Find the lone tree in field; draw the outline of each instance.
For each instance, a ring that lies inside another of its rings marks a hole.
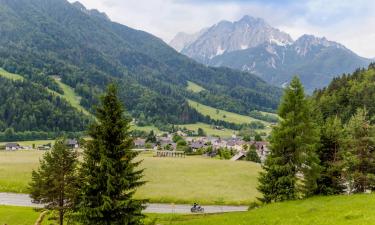
[[[264,171],[260,174],[258,190],[263,194],[262,201],[266,203],[296,199],[297,198],[312,194],[316,188],[316,181],[319,171],[319,160],[315,152],[319,141],[319,132],[313,120],[311,107],[305,96],[303,87],[296,76],[291,82],[289,87],[285,91],[283,99],[279,108],[279,115],[281,119],[278,126],[273,129],[270,141],[271,146],[271,150],[270,154],[267,158],[263,167]]]
[[[138,153],[132,150],[133,140],[130,135],[130,120],[124,116],[124,110],[117,96],[117,88],[113,84],[108,87],[107,93],[101,99],[101,104],[97,109],[97,115],[98,122],[92,125],[88,132],[92,140],[88,141],[84,153],[84,162],[81,168],[82,183],[80,201],[78,205],[78,212],[81,223],[87,225],[133,225],[142,224],[141,221],[144,217],[142,213],[144,201],[132,199],[137,188],[145,183],[141,181],[143,170],[136,170],[141,162],[133,162]]]
[[[344,157],[345,165],[345,175],[350,187],[350,192],[361,193],[365,192],[368,190],[374,190],[375,188],[375,127],[370,123],[366,109],[359,109],[355,115],[350,120],[346,128],[348,135],[346,142],[348,151]]]
[[[77,157],[77,153],[65,145],[65,139],[58,139],[50,152],[46,152],[43,158],[40,162],[40,166],[38,170],[32,172],[32,181],[30,184],[30,195],[34,202],[44,204],[47,209],[56,210],[59,214],[59,224],[64,225],[64,217],[67,212],[72,209],[77,190],[77,181],[76,170],[78,162]]]

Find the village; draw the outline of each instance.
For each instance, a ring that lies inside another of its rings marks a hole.
[[[213,158],[217,156],[220,150],[224,150],[230,153],[230,159],[233,161],[241,160],[245,158],[251,146],[255,148],[257,154],[261,162],[265,161],[266,157],[269,153],[268,142],[264,141],[246,141],[242,138],[235,135],[229,138],[214,137],[210,136],[204,137],[192,137],[183,132],[179,131],[172,134],[155,135],[153,140],[150,141],[146,138],[141,138],[139,137],[134,139],[134,150],[141,151],[155,151],[155,156],[164,157],[171,157],[183,155],[201,155]],[[32,144],[30,145],[13,142],[5,143],[0,145],[0,149],[8,151],[27,150],[39,150],[44,151],[49,150],[53,147],[53,143],[52,139],[50,143],[42,144]],[[66,146],[73,149],[80,149],[82,142],[77,139],[66,139]]]

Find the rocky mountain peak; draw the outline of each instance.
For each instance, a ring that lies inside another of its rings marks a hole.
[[[253,17],[246,15],[238,21],[231,22],[224,20],[209,28],[192,42],[185,45],[182,49],[181,52],[201,62],[206,63],[214,57],[234,51],[247,49],[258,46],[265,43],[271,43],[279,45],[284,45],[291,44],[293,41],[289,35],[269,25],[262,19]],[[170,44],[175,47],[176,38]],[[182,48],[175,48],[176,49],[180,49]]]
[[[336,42],[330,41],[326,39],[328,38],[322,37],[317,37],[313,35],[309,35],[305,34],[296,40],[294,44],[296,50],[298,54],[303,55],[305,55],[314,48],[317,47],[333,47],[341,49],[346,49],[344,46]]]
[[[109,18],[106,14],[95,9],[91,10],[88,10],[83,4],[78,1],[77,1],[73,3],[72,4],[72,5],[81,11],[87,14],[88,15],[96,17],[107,20],[109,20]]]

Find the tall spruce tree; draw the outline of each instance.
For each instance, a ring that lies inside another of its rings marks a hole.
[[[264,171],[260,173],[258,190],[264,195],[260,200],[266,203],[289,200],[294,199],[312,194],[316,188],[316,182],[319,172],[319,160],[315,152],[319,141],[319,130],[314,122],[312,109],[310,103],[305,97],[304,90],[301,83],[296,76],[291,82],[288,88],[286,88],[278,113],[281,118],[279,125],[274,127],[270,140],[270,153],[263,166]]]
[[[138,154],[136,151],[132,151],[133,141],[130,135],[130,119],[124,116],[124,110],[117,96],[117,88],[113,84],[108,87],[107,93],[101,99],[101,104],[97,109],[97,116],[98,122],[92,125],[88,132],[92,140],[88,141],[84,153],[84,160],[81,171],[82,181],[82,191],[78,208],[80,223],[88,225],[137,225],[142,223],[144,205],[145,201],[141,200],[135,200],[133,196],[137,188],[145,183],[141,181],[143,170],[137,170],[140,162],[134,160]]]
[[[345,162],[346,166],[345,171],[346,178],[349,185],[350,192],[358,193],[362,193],[368,190],[375,190],[375,127],[370,124],[366,109],[359,109],[355,115],[350,120],[346,128],[348,135],[346,141],[347,153],[345,156]]]
[[[345,189],[344,180],[342,175],[343,165],[344,167],[343,159],[343,155],[345,151],[344,144],[344,130],[340,119],[336,116],[337,117],[331,117],[326,120],[321,127],[321,135],[320,140],[321,144],[318,153],[320,161],[322,168],[321,175],[317,182],[318,186],[315,194],[330,195],[339,194],[343,193]]]
[[[77,156],[77,152],[67,147],[65,143],[65,139],[57,139],[51,151],[45,153],[42,160],[40,162],[40,166],[38,170],[32,172],[32,181],[30,184],[30,195],[34,202],[44,204],[47,209],[54,210],[58,212],[59,225],[64,225],[64,218],[67,212],[71,210],[75,204],[78,182],[76,170],[78,162]]]

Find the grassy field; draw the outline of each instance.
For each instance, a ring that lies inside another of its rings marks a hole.
[[[89,112],[84,108],[80,105],[80,97],[75,93],[74,89],[67,85],[63,83],[58,79],[55,79],[55,80],[58,84],[60,88],[64,91],[64,95],[61,96],[68,101],[71,105],[79,111],[82,111],[85,115],[92,116],[90,112]]]
[[[258,171],[262,170],[258,164],[247,162],[239,162],[225,161],[200,157],[172,158],[157,158],[150,154],[143,154],[138,158],[144,160],[141,166],[145,168],[145,180],[149,182],[143,187],[138,190],[136,197],[149,199],[153,202],[176,203],[191,203],[195,201],[205,204],[231,204],[236,205],[247,204],[254,200],[258,194],[256,188]],[[28,151],[6,152],[2,151],[0,154],[0,192],[10,192],[27,193],[27,186],[30,181],[31,174],[31,170],[37,168],[43,152],[39,151]]]
[[[248,123],[255,121],[259,121],[265,124],[266,125],[270,125],[267,122],[255,119],[251,117],[242,115],[239,114],[217,109],[209,106],[204,105],[200,103],[190,100],[188,100],[190,106],[194,108],[199,112],[204,115],[209,115],[212,119],[225,121],[239,124]]]
[[[21,145],[22,146],[33,146],[31,145],[35,144],[35,146],[43,145],[51,143],[53,146],[55,142],[55,140],[34,140],[32,141],[14,141],[17,143]],[[0,146],[4,145],[9,142],[0,142]]]
[[[375,225],[375,195],[355,195],[352,196],[317,197],[305,200],[273,204],[265,206],[261,208],[252,210],[248,212],[234,213],[230,213],[214,215],[149,215],[153,218],[158,218],[157,224],[162,225],[247,225],[251,224],[258,225],[366,225]]]
[[[187,90],[192,91],[190,92],[198,93],[206,89],[204,89],[204,88],[197,84],[193,82],[189,81],[188,82]]]
[[[272,204],[246,212],[230,213],[207,215],[190,215],[168,214],[147,214],[146,223],[157,219],[156,224],[161,225],[247,225],[251,224],[258,225],[375,225],[375,194],[369,195],[335,196],[325,197],[316,197],[304,200]],[[0,206],[0,224],[17,225],[26,225],[33,224],[40,214],[31,208],[18,207]],[[51,224],[46,219],[43,224]]]
[[[211,126],[211,125],[203,123],[198,123],[194,124],[189,124],[179,125],[180,127],[184,127],[190,130],[198,131],[198,128],[202,128],[206,133],[207,135],[212,136],[219,136],[225,138],[230,137],[234,134],[236,134],[239,132],[229,129],[225,128],[224,130],[219,130],[212,127]]]
[[[39,163],[39,159],[43,153],[42,151],[20,151],[14,152],[4,151],[0,151],[0,192],[6,192],[27,193],[27,186],[30,181],[32,169],[36,169]]]
[[[22,207],[1,206],[0,207],[0,223],[1,225],[5,224],[10,225],[33,225],[36,221],[38,218],[40,213],[39,212],[35,212],[32,208]]]
[[[0,69],[0,76],[2,76],[8,79],[15,80],[22,80],[25,79],[21,76],[17,74],[15,74],[8,72],[1,68]]]
[[[133,130],[137,130],[141,131],[150,132],[151,130],[155,131],[153,132],[157,134],[164,133],[157,128],[158,127],[152,126],[145,126],[139,127],[141,126],[132,125],[131,129]]]

